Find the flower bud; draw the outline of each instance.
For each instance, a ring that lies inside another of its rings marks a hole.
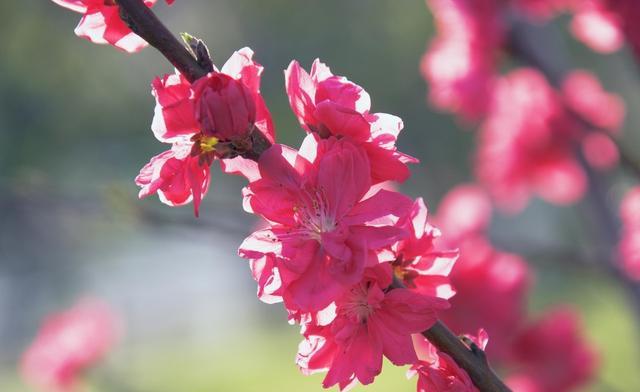
[[[201,127],[201,132],[207,136],[214,137],[223,141],[230,140],[236,140],[244,138],[249,134],[253,127],[256,119],[256,106],[253,95],[243,83],[223,73],[213,72],[195,82],[194,86],[195,96],[195,116]]]

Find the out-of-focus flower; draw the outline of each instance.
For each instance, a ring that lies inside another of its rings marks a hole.
[[[308,132],[313,132],[324,138],[331,136],[347,137],[364,149],[370,161],[373,184],[389,180],[404,181],[410,174],[407,163],[416,163],[417,159],[397,151],[395,144],[397,137],[403,126],[402,120],[398,117],[383,113],[370,113],[370,97],[363,88],[341,76],[335,76],[325,64],[316,59],[309,74],[294,60],[285,71],[286,88],[291,107],[303,128]]]
[[[640,28],[636,22],[640,17],[640,3],[634,0],[583,0],[574,2],[573,7],[575,15],[572,25],[572,31],[576,37],[594,50],[603,53],[610,53],[620,48],[625,41],[630,45],[637,57],[640,56]]]
[[[575,14],[571,23],[571,30],[575,37],[587,45],[594,50],[601,53],[611,53],[621,48],[624,43],[624,34],[621,30],[619,19],[615,13],[606,9],[603,1],[597,0],[584,0],[575,2]]]
[[[492,343],[489,348],[489,355],[492,360],[499,361],[507,357],[512,340],[526,316],[526,298],[532,278],[532,274],[524,260],[518,255],[499,251],[492,246],[487,237],[487,233],[492,211],[488,195],[479,186],[465,184],[454,188],[443,198],[434,222],[443,230],[443,236],[439,241],[444,249],[459,248],[460,256],[450,275],[451,283],[457,294],[450,301],[453,307],[441,314],[442,319],[456,333],[472,330],[484,329],[492,338]]]
[[[35,339],[23,355],[20,366],[21,373],[26,382],[39,390],[46,392],[65,392],[74,391],[78,380],[82,372],[98,363],[114,344],[117,338],[119,330],[118,320],[112,309],[106,304],[96,300],[84,300],[68,310],[49,316],[42,325]]]
[[[115,0],[51,0],[61,6],[84,15],[75,30],[76,35],[97,44],[109,44],[127,52],[132,53],[136,52],[147,46],[147,43],[130,29],[120,17],[120,10]],[[148,7],[152,7],[158,0],[145,0],[144,2]],[[170,4],[174,1],[167,1]]]
[[[568,107],[592,125],[611,131],[615,131],[619,130],[625,115],[625,108],[624,101],[616,94],[606,92],[596,77],[588,71],[575,70],[568,75],[563,82],[562,87],[563,96]]]
[[[517,364],[515,373],[519,384],[525,384],[533,391],[556,392],[566,392],[574,390],[583,385],[593,376],[597,366],[598,358],[597,354],[581,335],[581,324],[577,314],[570,308],[560,308],[546,313],[542,318],[525,328],[516,340],[513,347],[513,359]]]
[[[623,226],[621,241],[618,249],[621,266],[627,275],[634,280],[640,281],[640,187],[633,187],[625,196],[622,201],[620,208],[620,214]]]
[[[421,63],[421,71],[429,86],[429,99],[438,108],[459,114],[468,119],[480,119],[489,111],[490,97],[495,82],[496,63],[504,36],[503,27],[499,19],[499,6],[495,0],[427,0],[427,4],[434,17],[437,33]]]
[[[563,205],[573,203],[583,196],[586,189],[586,177],[575,155],[575,145],[581,141],[583,130],[567,112],[562,104],[559,96],[549,85],[542,74],[532,69],[520,69],[507,75],[497,84],[492,110],[480,131],[475,171],[479,180],[489,191],[498,205],[507,211],[516,212],[524,208],[533,193],[550,202]]]
[[[599,129],[599,131],[592,131],[583,136],[581,143],[583,154],[589,164],[597,169],[610,169],[618,163],[619,155],[618,149],[613,140],[605,132],[614,135],[618,133],[623,121],[625,113],[624,101],[617,95],[604,91],[598,79],[592,74],[586,71],[577,70],[570,73],[563,82],[562,87],[563,98],[568,109],[579,116],[589,124]]]
[[[400,218],[406,215],[411,205],[411,199],[398,193],[382,190],[373,195],[368,195],[371,182],[369,163],[366,153],[348,139],[321,139],[310,133],[306,138],[299,153],[279,144],[264,152],[259,162],[260,179],[251,182],[245,191],[245,208],[260,215],[271,223],[271,227],[254,233],[240,246],[240,255],[249,259],[260,259],[268,255],[276,256],[271,270],[282,284],[285,304],[288,310],[317,311],[327,306],[345,291],[361,280],[365,267],[375,265],[380,261],[376,251],[389,246],[407,235],[404,230],[395,226]],[[265,278],[264,282],[273,280]]]
[[[447,301],[440,298],[422,295],[407,289],[383,290],[391,284],[391,275],[389,269],[383,269],[386,273],[376,273],[376,278],[367,277],[360,283],[355,285],[335,302],[335,316],[329,325],[308,325],[303,328],[304,339],[299,348],[297,362],[303,372],[310,374],[320,371],[329,370],[323,382],[325,388],[338,384],[342,391],[352,385],[356,380],[365,385],[371,383],[381,370],[383,355],[396,365],[403,365],[415,363],[417,359],[411,336],[431,327],[436,321],[436,311],[447,307]]]

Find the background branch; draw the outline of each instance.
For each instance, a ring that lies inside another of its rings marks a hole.
[[[598,258],[601,265],[626,289],[636,311],[636,316],[640,317],[640,286],[637,282],[630,280],[620,267],[616,255],[617,245],[620,239],[619,234],[620,223],[616,211],[612,206],[608,197],[609,181],[604,175],[595,171],[587,162],[580,148],[576,145],[576,155],[588,179],[589,191],[586,197],[591,206],[590,211],[594,220],[594,225],[601,229],[597,238],[602,244],[600,253]],[[512,55],[540,71],[554,87],[560,88],[565,77],[571,68],[562,46],[560,37],[555,34],[543,25],[531,23],[523,16],[514,11],[507,16],[510,22],[509,47]],[[592,124],[570,108],[564,107],[588,132],[598,132],[611,138],[619,148],[622,163],[634,174],[640,178],[640,167],[608,132]]]

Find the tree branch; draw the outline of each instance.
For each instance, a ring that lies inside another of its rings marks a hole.
[[[121,17],[133,31],[161,53],[191,82],[205,76],[208,72],[187,49],[168,29],[144,3],[142,0],[116,0],[121,9]]]
[[[443,352],[452,357],[457,364],[467,372],[474,384],[480,392],[512,392],[492,370],[488,362],[484,351],[474,345],[471,349],[441,321],[437,320],[435,324],[427,330],[422,332],[422,335],[430,341],[438,350]],[[391,288],[396,289],[407,289],[402,281],[394,277]]]
[[[571,68],[565,55],[566,51],[561,45],[561,40],[544,26],[530,23],[521,16],[515,12],[511,12],[508,17],[511,22],[509,48],[514,56],[542,72],[551,84],[558,88]],[[576,145],[576,155],[587,176],[589,187],[588,200],[592,206],[591,212],[600,230],[599,238],[604,244],[599,258],[604,266],[614,278],[620,282],[632,299],[636,312],[636,316],[640,316],[640,285],[629,279],[617,261],[615,250],[619,241],[619,231],[620,223],[616,212],[610,204],[607,195],[608,179],[594,170],[587,162],[580,148]],[[611,138],[619,148],[622,163],[633,173],[640,178],[640,166],[630,157],[607,131],[596,126],[569,108],[565,107],[569,114],[573,116],[587,131],[598,132]]]
[[[451,332],[445,324],[438,320],[432,327],[421,334],[425,337],[441,351],[447,354],[453,358],[459,366],[463,368],[468,374],[476,387],[482,392],[510,392],[510,390],[493,371],[487,361],[483,351],[475,352],[468,348],[456,335]]]

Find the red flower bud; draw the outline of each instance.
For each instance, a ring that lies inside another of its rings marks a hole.
[[[256,105],[252,93],[242,82],[234,79],[226,74],[214,72],[196,81],[194,85],[195,97],[195,116],[201,127],[201,131],[206,135],[215,137],[221,140],[237,140],[246,137],[254,126],[256,119]]]

